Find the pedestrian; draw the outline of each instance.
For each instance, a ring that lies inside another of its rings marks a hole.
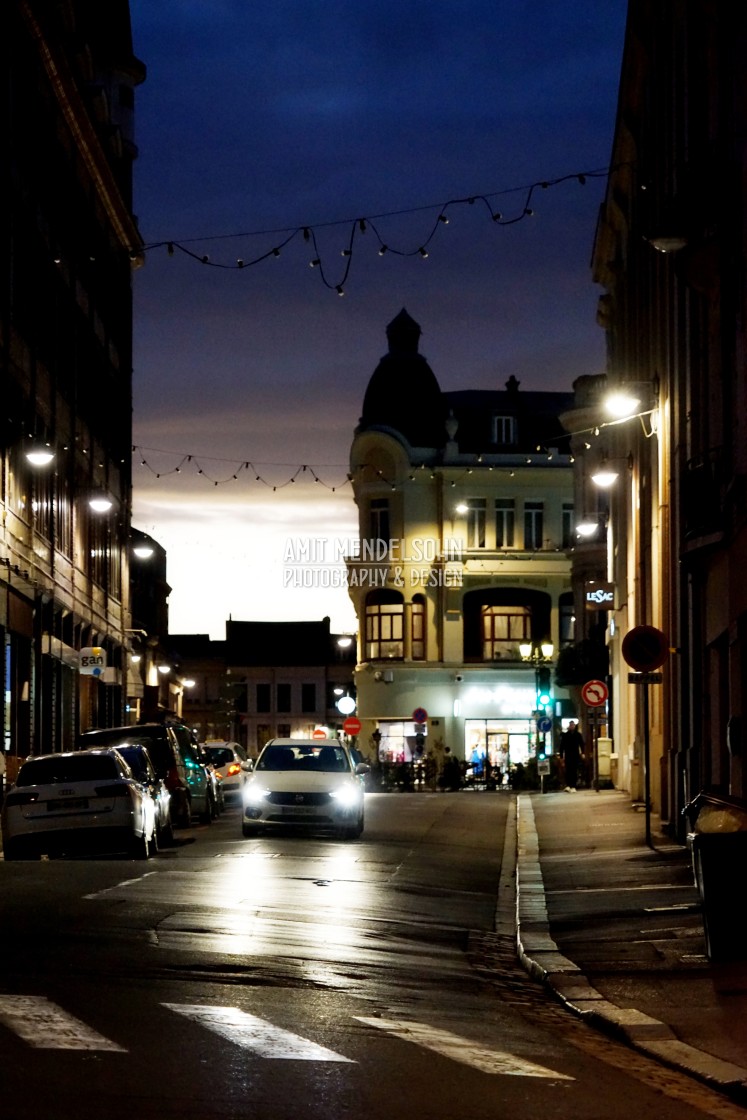
[[[566,730],[561,734],[559,744],[559,754],[564,763],[565,775],[565,791],[575,792],[577,787],[579,775],[579,768],[581,761],[584,757],[584,740],[575,721],[571,721]]]

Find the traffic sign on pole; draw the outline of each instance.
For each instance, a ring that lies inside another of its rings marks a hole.
[[[412,721],[416,724],[423,724],[427,722],[428,714],[426,710],[422,707],[417,707],[412,714]]]
[[[355,736],[359,734],[361,729],[361,721],[356,717],[348,717],[343,724],[343,730],[347,736]]]
[[[647,625],[641,625],[633,628],[624,636],[621,646],[622,656],[628,665],[641,672],[649,672],[655,670],[664,664],[669,653],[669,643],[665,634],[655,627]]]
[[[587,682],[582,687],[581,694],[582,699],[587,706],[592,707],[597,707],[603,705],[606,701],[608,697],[608,687],[602,680],[592,680]]]

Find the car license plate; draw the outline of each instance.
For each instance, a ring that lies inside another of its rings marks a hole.
[[[314,815],[316,811],[314,806],[297,805],[291,806],[283,806],[283,814],[302,815]]]
[[[69,810],[77,810],[88,809],[89,806],[88,799],[60,799],[46,803],[48,811]]]

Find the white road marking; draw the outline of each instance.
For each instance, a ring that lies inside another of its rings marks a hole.
[[[104,1037],[44,997],[15,995],[0,995],[0,1021],[8,1027],[34,1048],[54,1049],[98,1050],[126,1052],[124,1048]]]
[[[473,1067],[485,1073],[573,1081],[572,1077],[562,1074],[509,1053],[492,1050],[477,1045],[474,1041],[437,1028],[413,1021],[393,1020],[356,1016],[359,1021],[440,1054],[448,1058]]]
[[[307,1039],[277,1027],[266,1021],[233,1007],[186,1004],[164,1003],[163,1006],[197,1022],[232,1042],[264,1058],[271,1059],[336,1062],[356,1064],[352,1061]]]
[[[136,884],[153,875],[158,874],[154,871],[150,871],[142,874],[133,879],[124,880],[112,887],[103,889],[99,891],[82,896],[87,900],[94,900],[105,896],[110,893],[129,886]]]

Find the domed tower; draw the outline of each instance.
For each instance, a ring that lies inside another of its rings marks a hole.
[[[404,308],[389,324],[386,330],[389,348],[372,375],[365,394],[358,432],[371,427],[385,427],[400,433],[412,447],[441,448],[446,438],[445,426],[446,408],[437,379],[425,358],[418,351],[421,329]]]

